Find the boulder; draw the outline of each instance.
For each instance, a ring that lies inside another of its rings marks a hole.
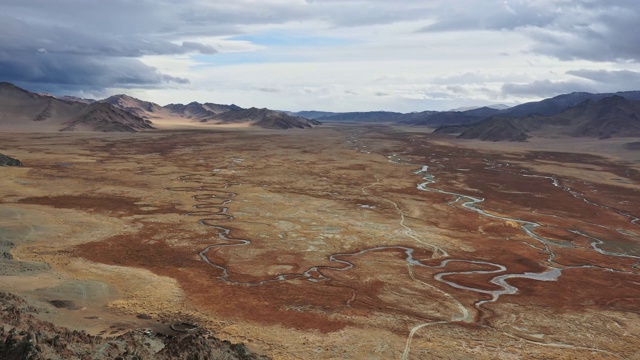
[[[0,166],[23,166],[22,162],[21,161],[2,154],[0,154]]]

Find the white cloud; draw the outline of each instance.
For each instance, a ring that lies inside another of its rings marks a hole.
[[[640,89],[638,82],[640,51],[635,38],[640,29],[640,3],[634,0],[536,0],[469,0],[452,1],[395,0],[289,0],[187,1],[69,0],[62,2],[4,0],[0,6],[0,78],[36,91],[106,93],[127,92],[158,103],[204,101],[286,109],[421,111],[491,103],[527,101],[571,91],[603,91]]]

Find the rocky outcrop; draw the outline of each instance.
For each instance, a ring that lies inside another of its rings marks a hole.
[[[0,155],[0,166],[23,166],[22,162],[20,160],[1,154]]]
[[[0,292],[0,359],[30,359],[34,360],[55,359],[120,359],[124,360],[145,359],[174,360],[201,359],[218,359],[233,360],[268,359],[267,357],[256,354],[242,344],[235,344],[215,338],[203,329],[179,337],[163,336],[142,330],[131,331],[119,336],[110,338],[90,335],[84,332],[74,331],[55,326],[50,323],[36,319],[32,314],[37,313],[37,309],[28,306],[24,300],[14,295]]]

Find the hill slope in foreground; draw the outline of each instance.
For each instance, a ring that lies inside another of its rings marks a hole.
[[[268,359],[267,357],[256,355],[242,344],[232,344],[227,341],[222,341],[210,335],[206,330],[200,329],[189,334],[161,336],[150,331],[138,330],[130,331],[116,337],[108,338],[92,335],[82,332],[65,329],[35,318],[32,314],[37,312],[36,308],[29,306],[23,299],[11,294],[0,292],[0,332],[0,359],[30,359],[34,360],[55,359],[128,359],[156,359],[160,360],[189,359],[220,359],[231,360]]]

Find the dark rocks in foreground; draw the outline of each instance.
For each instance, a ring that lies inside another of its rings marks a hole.
[[[0,155],[0,166],[23,166],[23,165],[21,161],[5,155],[1,154]]]
[[[104,337],[90,335],[84,332],[72,331],[35,318],[32,314],[37,313],[36,309],[30,306],[21,298],[11,294],[0,292],[0,359],[120,359],[124,360],[143,359],[177,359],[220,359],[231,360],[268,359],[267,357],[255,354],[242,344],[235,344],[215,338],[202,328],[183,336],[159,336],[143,330],[134,330],[115,337]],[[161,350],[153,350],[160,346]]]

